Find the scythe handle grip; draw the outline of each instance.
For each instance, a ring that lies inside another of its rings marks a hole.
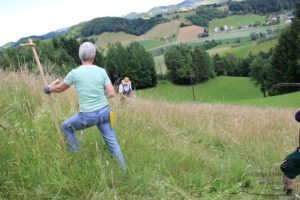
[[[20,44],[20,47],[32,46],[36,46],[36,44],[32,43],[26,43],[24,44]]]

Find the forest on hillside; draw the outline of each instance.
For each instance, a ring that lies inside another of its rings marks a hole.
[[[102,33],[105,32],[121,32],[121,31],[138,36],[143,34],[158,24],[167,21],[161,16],[163,15],[158,15],[149,19],[140,19],[142,18],[134,19],[130,20],[128,19],[117,17],[107,17],[97,18],[85,23],[81,30],[81,35],[85,37],[93,35],[97,35]]]
[[[247,0],[239,2],[235,2],[231,0],[229,1],[228,2],[229,10],[233,12],[236,14],[253,13],[260,14],[264,14],[277,12],[283,10],[289,10],[295,8],[296,6],[299,2],[299,0]]]

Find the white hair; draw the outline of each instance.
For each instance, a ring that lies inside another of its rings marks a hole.
[[[81,44],[79,50],[79,58],[83,61],[90,60],[94,60],[96,53],[96,47],[93,43],[89,42],[85,42]]]

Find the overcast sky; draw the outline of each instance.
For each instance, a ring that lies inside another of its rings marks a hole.
[[[137,1],[129,0],[78,0],[0,0],[0,24],[1,28],[0,33],[0,46],[4,45],[5,43],[13,41],[15,42],[22,37],[33,35],[41,35],[56,30],[78,24],[80,22],[86,21],[97,17],[110,16],[122,16],[127,14],[130,12],[145,12],[156,6],[161,6],[177,4],[184,0],[135,0]]]

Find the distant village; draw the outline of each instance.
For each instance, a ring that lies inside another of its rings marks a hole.
[[[287,23],[285,24],[291,23],[293,18],[294,18],[294,14],[291,12],[287,12],[289,13],[275,14],[266,17],[265,21],[263,22],[255,22],[257,23],[242,26],[236,27],[225,24],[220,27],[214,27],[213,32],[216,33],[229,32],[235,30],[247,30],[254,29],[259,27],[276,25],[282,23]],[[187,38],[201,38],[208,37],[209,35],[209,31],[205,28],[195,25],[191,25],[188,23],[186,24],[182,23],[176,42],[187,42],[191,40]],[[161,41],[166,42],[172,41],[172,37],[173,38],[177,37],[174,35],[170,36],[166,35],[160,38]],[[273,33],[272,29],[267,29],[266,32],[267,35],[272,35]],[[188,33],[189,37],[185,37]]]

